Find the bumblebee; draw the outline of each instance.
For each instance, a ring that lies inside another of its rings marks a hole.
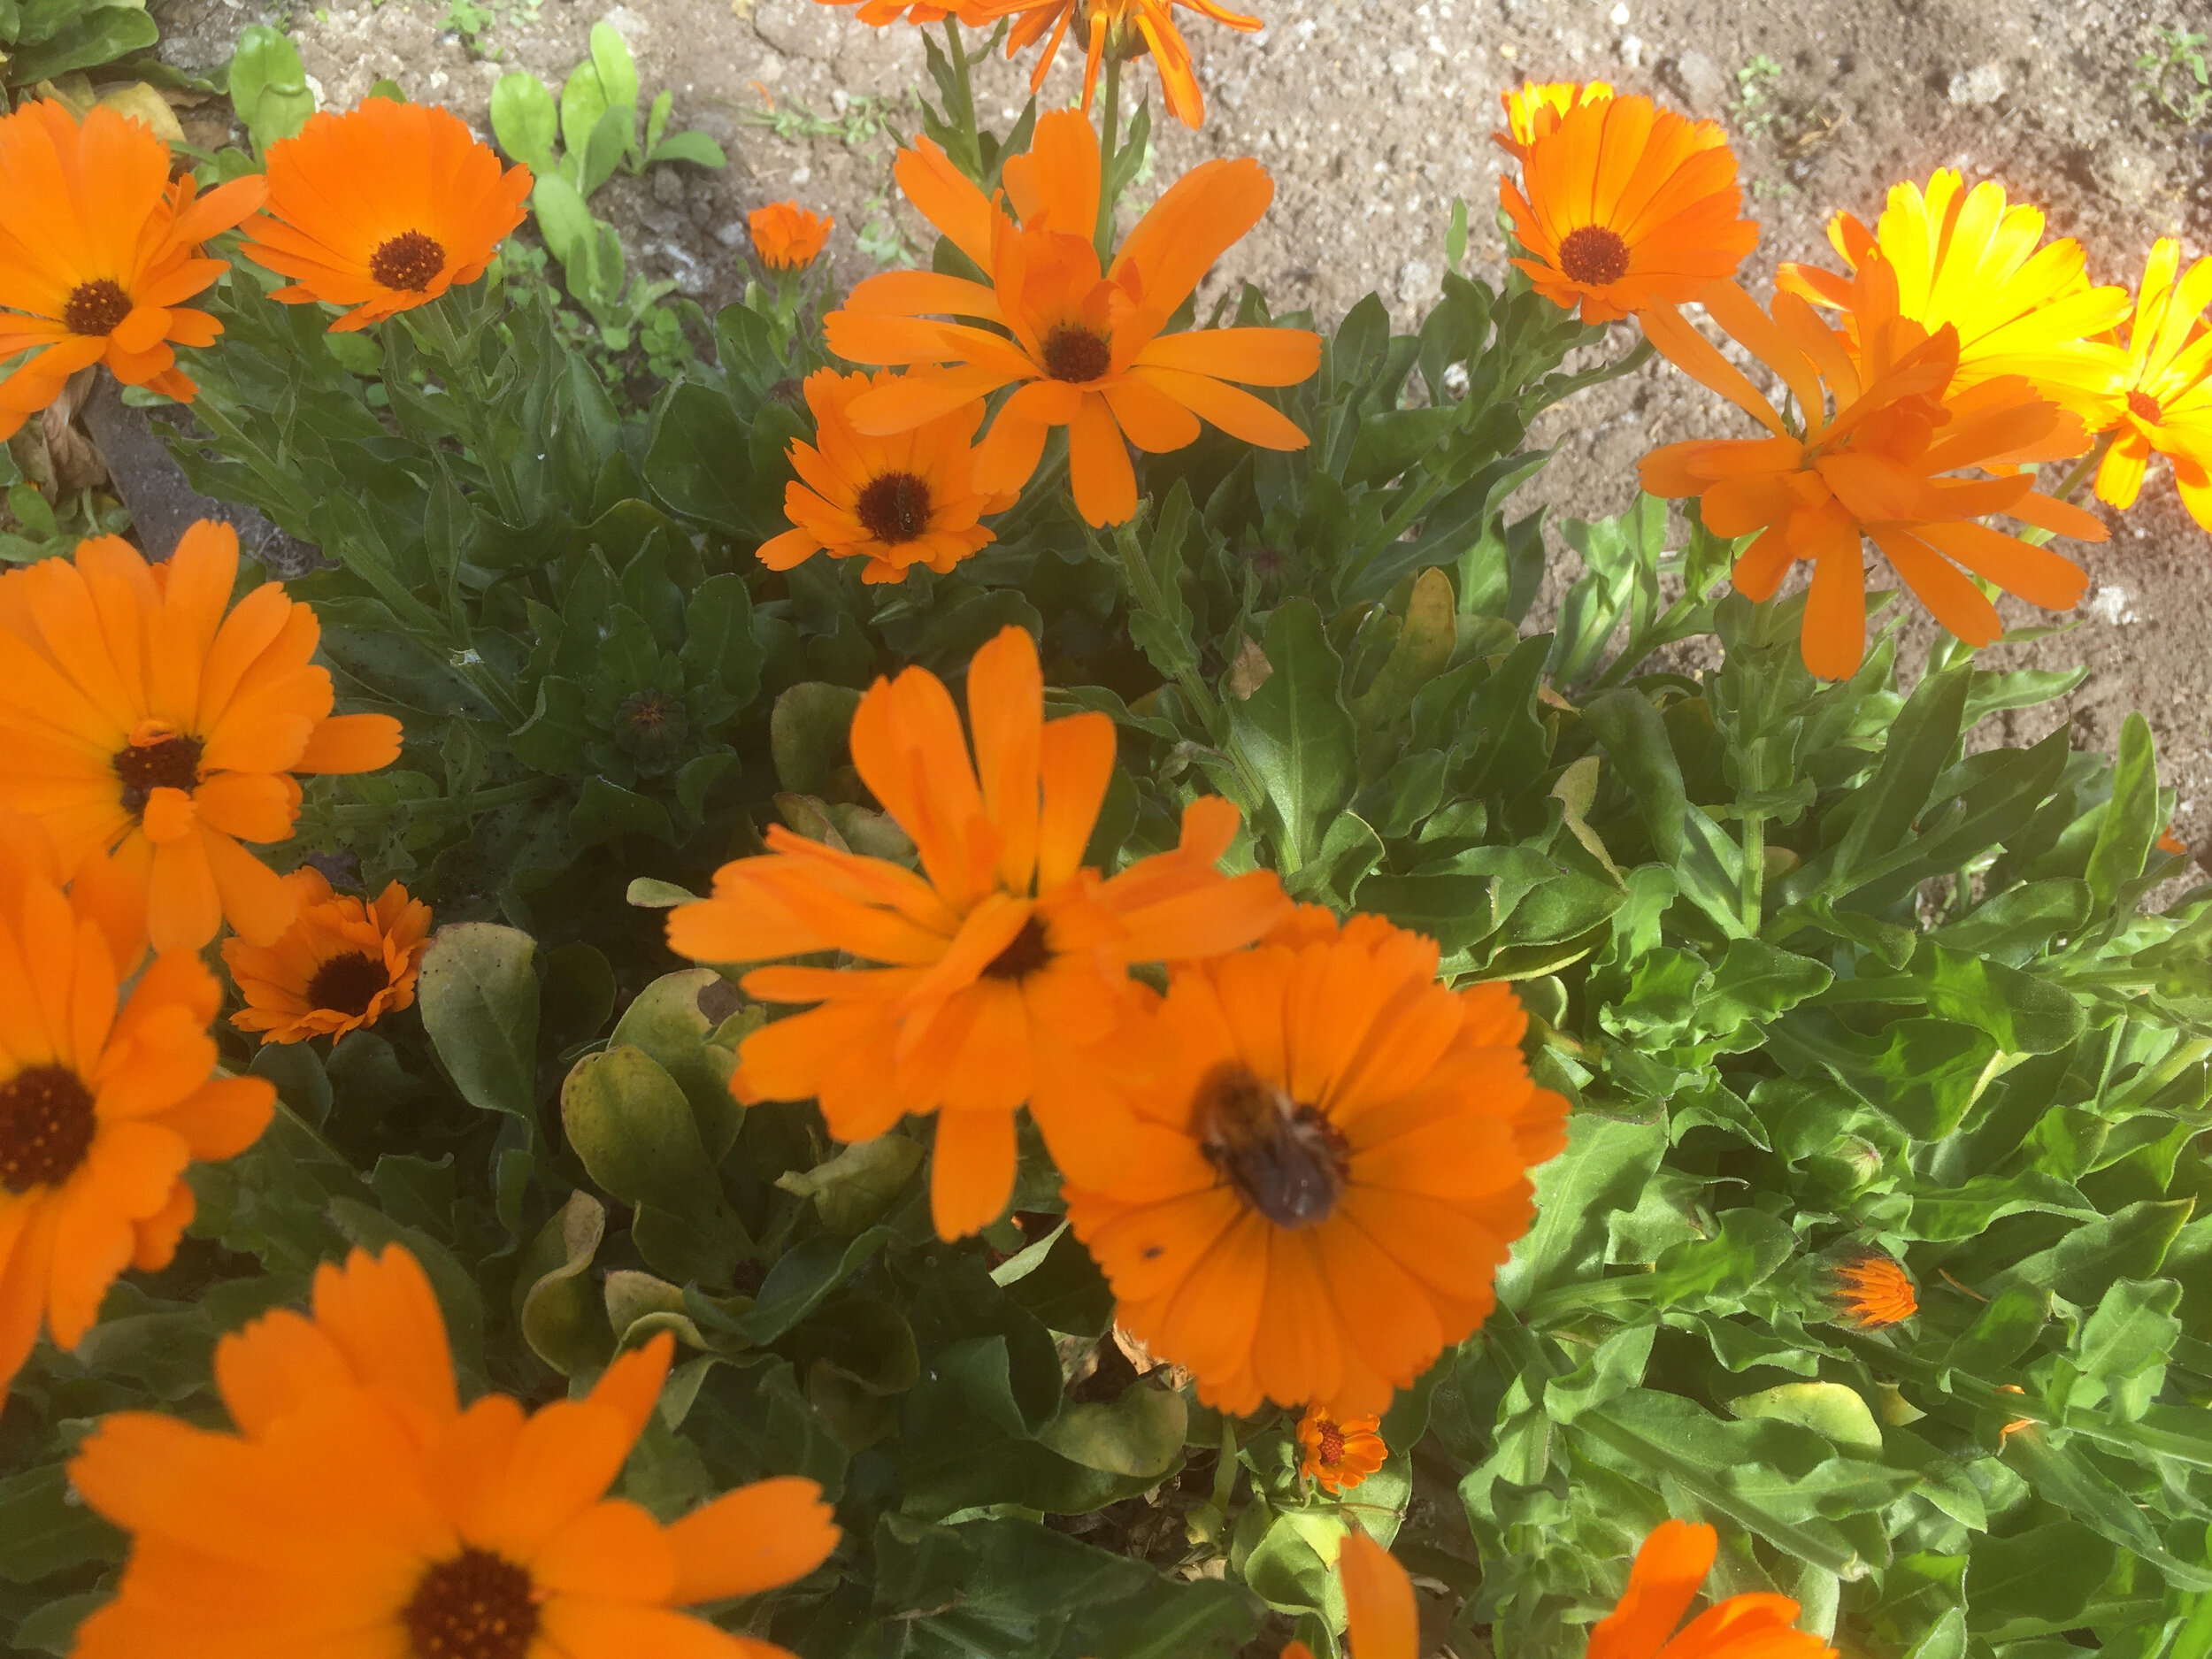
[[[1279,1227],[1294,1230],[1317,1225],[1332,1215],[1348,1175],[1348,1148],[1342,1136],[1318,1109],[1294,1102],[1283,1089],[1240,1064],[1225,1062],[1207,1072],[1194,1097],[1192,1125],[1205,1157],[1246,1202]]]

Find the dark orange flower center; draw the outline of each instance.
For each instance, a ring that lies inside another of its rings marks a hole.
[[[128,745],[112,757],[113,768],[123,786],[121,803],[134,816],[142,813],[153,789],[165,787],[190,792],[197,786],[203,746],[199,739],[173,733],[150,743]]]
[[[41,1186],[59,1186],[75,1171],[89,1152],[96,1134],[95,1098],[73,1070],[45,1064],[20,1071],[0,1085],[0,1187],[18,1195]]]
[[[1045,968],[1054,956],[1043,925],[1033,913],[1012,941],[981,971],[985,978],[1018,982]]]
[[[859,492],[854,511],[860,524],[875,540],[891,545],[911,542],[925,534],[929,526],[933,503],[929,487],[922,478],[908,472],[892,472],[875,477]]]
[[[2125,394],[2128,410],[2139,419],[2148,425],[2158,425],[2162,419],[2162,409],[2157,399],[2147,393],[2136,389],[2131,389]]]
[[[1064,382],[1087,383],[1103,376],[1111,365],[1111,349],[1108,341],[1088,329],[1072,325],[1059,325],[1048,333],[1043,343],[1044,365],[1049,378]]]
[[[1240,1064],[1226,1061],[1212,1068],[1201,1081],[1194,1101],[1191,1127],[1206,1158],[1246,1202],[1276,1225],[1294,1230],[1319,1225],[1332,1215],[1349,1174],[1348,1148],[1342,1135],[1318,1108],[1293,1102],[1284,1091]]]
[[[1345,1455],[1345,1438],[1342,1427],[1331,1419],[1324,1418],[1318,1424],[1318,1462],[1325,1467],[1333,1467],[1342,1462]]]
[[[306,997],[313,1008],[342,1013],[356,1018],[366,1014],[375,995],[389,988],[390,981],[384,963],[360,951],[332,957],[319,967],[306,987]]]
[[[413,1659],[524,1659],[538,1630],[540,1618],[529,1572],[492,1553],[472,1548],[427,1570],[402,1614]]]
[[[78,285],[69,295],[64,305],[62,321],[72,334],[81,336],[106,336],[125,320],[134,307],[129,295],[114,280],[103,278]]]
[[[444,265],[445,250],[438,242],[419,231],[410,230],[380,244],[369,259],[372,278],[385,288],[419,293],[425,292]]]
[[[1631,256],[1628,244],[1617,233],[1605,227],[1593,225],[1577,227],[1562,240],[1559,249],[1559,263],[1562,272],[1573,281],[1591,286],[1602,286],[1620,280],[1627,272]]]

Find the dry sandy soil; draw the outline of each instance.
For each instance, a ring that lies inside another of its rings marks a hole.
[[[2194,9],[2178,0],[1264,0],[1265,30],[1243,35],[1185,13],[1209,106],[1202,132],[1167,124],[1137,203],[1206,156],[1255,154],[1275,173],[1279,196],[1266,221],[1224,259],[1209,286],[1256,280],[1281,311],[1308,305],[1326,325],[1372,288],[1409,325],[1438,290],[1445,226],[1455,195],[1476,205],[1471,262],[1496,276],[1497,92],[1525,76],[1608,80],[1733,125],[1763,239],[1746,278],[1763,285],[1778,259],[1822,257],[1826,215],[1845,207],[1871,220],[1889,183],[1952,165],[2046,206],[2055,232],[2083,240],[2096,279],[2131,283],[2154,236],[2180,234],[2186,257],[2212,250],[2212,121],[2189,130],[2155,119],[2134,82],[2134,61]],[[554,83],[584,56],[590,25],[608,15],[636,50],[646,94],[669,88],[680,125],[709,130],[732,155],[726,173],[671,166],[648,180],[617,180],[596,204],[624,227],[635,265],[672,277],[710,309],[735,296],[746,210],[786,196],[837,215],[836,272],[848,283],[876,268],[858,234],[880,251],[895,212],[912,248],[927,246],[920,222],[887,199],[890,135],[910,131],[923,52],[911,27],[872,30],[810,0],[497,0],[474,51],[449,25],[448,0],[337,0],[314,8],[252,0],[154,0],[172,60],[203,73],[221,63],[245,23],[287,19],[327,102],[344,107],[388,75],[416,99],[445,103],[483,128],[491,85],[515,66]],[[2110,747],[2129,708],[2146,711],[2182,803],[2177,829],[2198,849],[2212,847],[2212,540],[2178,509],[2169,475],[2154,469],[2142,501],[2102,547],[2074,548],[2095,578],[2078,629],[2057,640],[1993,651],[1994,664],[2088,663],[2091,676],[2060,710],[2031,717],[2014,741],[2070,716],[2079,746]],[[1661,364],[1549,413],[1537,435],[1562,455],[1524,494],[1561,513],[1595,517],[1627,504],[1638,456],[1676,437],[1737,431],[1740,419]],[[1026,96],[1026,64],[984,72],[978,103],[1002,131]],[[762,125],[772,107],[826,118],[794,136]],[[1045,94],[1064,102],[1076,84],[1064,63]]]

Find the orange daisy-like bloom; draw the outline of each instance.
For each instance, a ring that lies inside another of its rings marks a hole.
[[[70,559],[52,558],[0,575],[0,801],[44,821],[69,868],[92,851],[113,851],[127,872],[148,887],[148,927],[156,949],[198,949],[226,920],[248,941],[272,943],[293,921],[294,893],[240,843],[288,840],[302,799],[294,772],[359,772],[387,765],[399,752],[400,725],[388,715],[334,716],[330,674],[311,661],[320,634],[315,612],[268,581],[227,611],[239,562],[236,534],[229,525],[203,521],[188,529],[168,560],[151,565],[119,537],[86,539]]]
[[[2200,525],[2212,531],[2212,328],[2207,326],[2205,311],[2212,301],[2212,257],[2196,260],[2177,283],[2180,250],[2175,240],[2163,237],[2154,243],[2137,299],[2118,416],[2118,429],[2100,465],[2094,488],[2100,499],[2122,509],[2131,506],[2139,494],[2149,455],[2154,450],[2168,457],[2183,503]]]
[[[1584,322],[1601,323],[1692,299],[1707,283],[1731,277],[1758,241],[1756,222],[1738,217],[1737,162],[1717,123],[1690,120],[1641,96],[1607,96],[1563,108],[1548,121],[1533,121],[1523,154],[1524,193],[1509,178],[1501,178],[1501,197],[1527,257],[1512,259],[1543,296],[1566,310],[1580,305]]]
[[[1836,1263],[1827,1271],[1832,1301],[1839,1317],[1860,1329],[1871,1330],[1896,1325],[1916,1315],[1918,1306],[1913,1282],[1901,1264],[1883,1251],[1864,1248]]]
[[[194,1195],[181,1177],[191,1160],[229,1158],[253,1143],[272,1115],[275,1093],[266,1080],[216,1076],[217,1049],[207,1032],[221,1002],[216,979],[189,950],[162,953],[121,993],[145,955],[142,891],[99,854],[65,864],[42,827],[19,814],[0,812],[0,1395],[5,1393],[44,1325],[58,1346],[73,1349],[95,1320],[106,1289],[125,1267],[164,1268],[194,1212]]]
[[[745,994],[772,1002],[820,1004],[747,1038],[731,1085],[741,1099],[817,1099],[833,1134],[848,1141],[880,1136],[905,1113],[937,1113],[932,1206],[938,1232],[949,1240],[977,1232],[1006,1208],[1017,1171],[1016,1110],[1027,1102],[1061,1169],[1095,1181],[1119,1172],[1135,1129],[1113,1079],[1143,1058],[1142,992],[1126,972],[1131,964],[1201,957],[1240,949],[1264,933],[1287,909],[1275,876],[1261,871],[1227,879],[1214,868],[1240,826],[1237,809],[1217,796],[1194,800],[1184,812],[1180,845],[1104,880],[1082,861],[1112,771],[1117,741],[1110,719],[1088,711],[1045,723],[1037,648],[1025,631],[1010,626],[972,659],[966,691],[974,758],[944,684],[919,667],[875,683],[856,710],[849,741],[858,775],[918,847],[922,870],[840,851],[772,826],[769,853],[723,865],[710,899],[672,911],[668,935],[677,952],[709,963],[757,962],[837,949],[869,964],[861,968],[762,967],[744,976]]]
[[[335,894],[319,871],[305,865],[284,879],[298,906],[295,921],[273,945],[256,945],[236,938],[223,941],[222,957],[247,1004],[230,1022],[240,1030],[265,1033],[264,1041],[288,1044],[319,1035],[339,1037],[411,1005],[432,923],[432,910],[393,880],[375,901]]]
[[[1420,1659],[1418,1609],[1410,1578],[1391,1554],[1356,1525],[1347,1532],[1338,1561],[1348,1617],[1348,1647],[1351,1659]],[[1283,1647],[1279,1659],[1313,1659],[1310,1647],[1295,1640]]]
[[[1357,1487],[1386,1460],[1389,1449],[1379,1432],[1380,1417],[1371,1415],[1339,1421],[1317,1403],[1308,1406],[1295,1430],[1302,1453],[1300,1474],[1333,1495]]]
[[[1195,442],[1202,418],[1244,442],[1279,450],[1304,448],[1308,436],[1276,408],[1226,381],[1285,387],[1308,379],[1319,365],[1320,337],[1306,330],[1266,327],[1161,332],[1219,255],[1256,223],[1274,193],[1269,176],[1251,159],[1206,161],[1174,184],[1135,227],[1102,276],[1093,239],[1101,200],[1098,140],[1079,111],[1061,109],[1037,120],[1033,149],[1005,164],[1005,196],[1020,217],[1018,225],[926,139],[901,153],[894,169],[909,200],[991,277],[991,287],[933,271],[891,272],[867,278],[826,322],[829,349],[855,363],[918,365],[908,375],[855,399],[849,411],[856,431],[888,435],[922,426],[1010,383],[1015,386],[979,453],[978,486],[989,492],[1018,492],[1036,469],[1050,426],[1067,426],[1075,503],[1091,525],[1119,524],[1134,516],[1139,497],[1126,443],[1158,454]],[[991,327],[927,320],[925,312],[971,318]]]
[[[902,20],[917,26],[934,25],[950,17],[971,27],[978,27],[987,21],[988,11],[975,0],[951,6],[926,4],[925,0],[860,0],[855,14],[859,21],[878,27]],[[855,0],[818,0],[821,4],[841,7],[855,4]]]
[[[757,255],[764,267],[774,272],[796,272],[810,266],[821,254],[835,221],[830,216],[818,216],[789,201],[770,204],[756,209],[749,215],[748,224]],[[863,21],[889,20],[868,19],[863,7]],[[825,4],[837,4],[839,0],[821,0]]]
[[[174,346],[208,346],[222,331],[214,317],[180,303],[210,286],[227,267],[223,260],[203,257],[200,243],[248,218],[261,203],[266,185],[258,176],[235,180],[199,197],[190,173],[171,181],[169,148],[144,125],[96,105],[81,123],[58,102],[37,99],[0,118],[0,362],[27,351],[35,354],[0,383],[0,440],[12,436],[28,417],[53,403],[72,374],[104,362],[119,380],[188,403],[197,387],[176,367]]]
[[[1895,283],[1886,262],[1874,257],[1863,265],[1851,293],[1859,336],[1855,351],[1795,294],[1778,295],[1770,318],[1734,283],[1714,283],[1699,296],[1720,326],[1777,372],[1793,395],[1802,426],[1793,426],[1678,311],[1659,310],[1643,317],[1646,336],[1680,368],[1751,414],[1771,435],[1756,439],[1691,441],[1662,447],[1640,464],[1643,488],[1662,497],[1701,497],[1706,526],[1723,537],[1758,533],[1732,569],[1736,587],[1755,601],[1770,598],[1797,559],[1815,565],[1801,641],[1804,662],[1816,675],[1847,678],[1863,660],[1865,633],[1863,538],[1871,539],[1938,621],[1968,644],[1987,645],[2003,631],[1993,604],[1953,563],[2046,610],[2070,609],[2085,592],[2086,572],[2055,553],[1974,522],[1985,514],[2004,513],[2053,532],[2101,541],[2108,533],[2094,515],[2033,490],[2028,475],[1968,479],[1944,476],[1962,468],[2008,468],[2078,452],[2080,424],[2016,375],[1985,380],[1962,394],[1954,388],[1958,335],[1949,324],[1934,334],[1898,311]]]
[[[293,137],[270,146],[267,214],[249,225],[245,256],[294,280],[273,294],[279,300],[353,307],[332,325],[332,333],[359,330],[438,298],[452,286],[478,280],[506,236],[522,222],[534,180],[527,166],[502,169],[497,155],[449,110],[373,97],[348,114],[319,112]]]
[[[1529,1170],[1564,1147],[1565,1100],[1532,1084],[1518,1046],[1526,1018],[1510,987],[1492,982],[1455,993],[1436,983],[1438,945],[1368,914],[1341,923],[1319,907],[1302,907],[1255,950],[1174,968],[1156,1024],[1157,1072],[1139,1089],[1140,1146],[1121,1180],[1097,1187],[1070,1171],[1066,1214],[1116,1291],[1118,1319],[1155,1353],[1193,1371],[1205,1404],[1245,1416],[1269,1398],[1283,1405],[1318,1402],[1338,1421],[1379,1413],[1448,1346],[1477,1329],[1494,1304],[1493,1275],[1533,1215]]]
[[[1836,1651],[1818,1637],[1793,1628],[1800,1609],[1796,1601],[1773,1593],[1737,1594],[1713,1604],[1686,1625],[1680,1624],[1716,1559],[1718,1537],[1710,1525],[1669,1520],[1648,1534],[1632,1565],[1629,1585],[1614,1610],[1591,1629],[1586,1659],[1836,1659]]]
[[[983,0],[987,18],[1017,18],[1005,46],[1009,60],[1042,37],[1045,42],[1031,76],[1031,91],[1039,92],[1071,22],[1087,55],[1080,110],[1087,115],[1092,106],[1102,65],[1109,56],[1125,61],[1148,54],[1158,71],[1166,104],[1171,113],[1194,131],[1202,124],[1204,107],[1190,51],[1175,22],[1172,10],[1178,4],[1240,32],[1256,32],[1264,27],[1261,19],[1231,12],[1211,0]]]
[[[1894,273],[1899,312],[1932,333],[1949,324],[1959,334],[1959,365],[1952,391],[1963,391],[1993,377],[2023,376],[2046,397],[2083,416],[2093,427],[2110,424],[2115,389],[2125,360],[2117,348],[2099,338],[2125,318],[2129,301],[2122,288],[2089,286],[2082,245],[2070,237],[2038,248],[2047,222],[2042,211],[2026,204],[2008,204],[2003,186],[1987,180],[1967,191],[1958,171],[1942,168],[1932,175],[1924,193],[1910,181],[1894,185],[1874,231],[1849,213],[1838,213],[1827,227],[1832,245],[1855,273],[1870,258],[1882,258]],[[1786,262],[1778,269],[1777,289],[1850,313],[1852,279],[1805,265]]]
[[[854,399],[897,379],[887,373],[844,374],[825,368],[808,376],[803,391],[818,426],[814,445],[795,440],[788,453],[798,477],[786,486],[785,508],[795,527],[762,544],[757,555],[768,569],[789,570],[818,552],[866,560],[862,579],[868,583],[900,582],[916,565],[946,574],[995,538],[979,519],[1013,504],[1013,495],[988,495],[976,488],[973,440],[985,410],[979,399],[895,438],[867,436],[855,430],[847,412]]]
[[[664,1526],[637,1503],[603,1496],[655,1410],[673,1346],[666,1333],[616,1360],[586,1397],[559,1401],[527,1416],[515,1398],[493,1393],[460,1409],[444,1325],[426,1274],[403,1248],[317,1271],[311,1318],[280,1310],[218,1344],[215,1379],[237,1432],[216,1432],[151,1413],[110,1415],[69,1466],[72,1483],[91,1509],[134,1536],[118,1594],[81,1626],[74,1659],[183,1659],[183,1655],[294,1654],[354,1659],[789,1659],[780,1647],[725,1632],[680,1609],[783,1586],[815,1569],[840,1538],[814,1481],[785,1477],[733,1490]]]
[[[1528,148],[1538,136],[1553,131],[1566,111],[1580,104],[1602,103],[1615,96],[1611,84],[1601,82],[1564,82],[1538,83],[1531,81],[1500,93],[1508,128],[1493,134],[1494,142],[1517,159],[1525,160]]]

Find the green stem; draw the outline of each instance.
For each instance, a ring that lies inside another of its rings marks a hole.
[[[949,15],[944,19],[949,56],[957,88],[956,107],[951,113],[964,143],[963,165],[972,177],[981,182],[982,170],[979,140],[972,81],[972,62],[965,47],[964,35],[957,19]]]
[[[1110,258],[1111,248],[1117,192],[1114,179],[1118,138],[1121,64],[1118,54],[1108,51],[1104,69],[1105,88],[1101,147],[1101,183],[1098,219],[1094,241],[1102,265]],[[1092,27],[1103,27],[1095,21]]]
[[[485,422],[491,404],[489,391],[477,365],[475,351],[465,351],[443,299],[404,315],[416,328],[419,339],[426,337],[460,393],[457,401],[463,405],[461,426],[498,506],[503,521],[516,526],[526,521],[519,498],[513,492],[512,481],[495,453]]]
[[[1743,822],[1743,864],[1740,892],[1742,921],[1750,936],[1757,937],[1763,922],[1765,836],[1763,816],[1747,816]]]

